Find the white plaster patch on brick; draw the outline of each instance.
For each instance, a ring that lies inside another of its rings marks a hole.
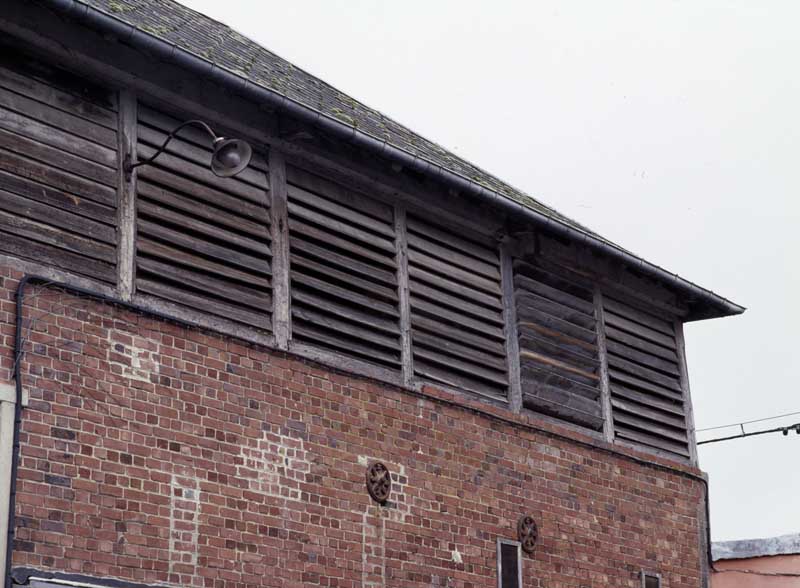
[[[462,564],[463,562],[462,554],[459,552],[457,548],[453,550],[452,550],[451,554],[452,558],[452,561],[457,564]]]
[[[301,500],[301,484],[305,482],[311,467],[310,455],[306,452],[303,439],[266,431],[255,447],[242,446],[240,450],[243,464],[237,467],[237,476],[251,479],[250,488],[269,496],[278,497],[293,501]]]
[[[199,480],[194,477],[173,475],[171,476],[170,493],[169,571],[172,583],[187,584],[201,586],[203,582],[202,577],[198,576],[196,567],[198,555],[198,549],[200,502]]]
[[[134,336],[127,332],[110,328],[108,336],[111,358],[109,362],[111,371],[122,375],[128,379],[145,382],[152,382],[151,375],[159,373],[159,364],[158,359],[159,344],[142,337]],[[113,359],[114,356],[122,356],[125,360]]]
[[[368,505],[363,514],[362,525],[362,588],[384,588],[386,584],[385,531],[385,524],[384,507]]]

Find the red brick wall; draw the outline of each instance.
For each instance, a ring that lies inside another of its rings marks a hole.
[[[522,513],[533,513],[540,526],[540,541],[533,556],[524,556],[524,586],[639,586],[639,568],[662,572],[665,588],[700,587],[699,511],[703,485],[677,472],[668,473],[560,436],[561,430],[536,431],[536,419],[513,417],[501,409],[459,406],[460,399],[432,388],[420,395],[338,373],[286,355],[144,316],[86,298],[36,286],[29,287],[27,350],[22,367],[31,405],[24,412],[17,506],[17,538],[13,565],[146,583],[235,588],[247,586],[294,586],[495,587],[497,537],[514,538],[516,521]],[[0,380],[10,380],[14,289],[21,273],[0,267]],[[390,504],[382,508],[371,502],[364,485],[365,464],[376,458],[388,464],[396,479]]]

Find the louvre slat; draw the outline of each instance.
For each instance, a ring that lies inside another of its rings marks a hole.
[[[106,110],[78,96],[69,94],[58,88],[57,80],[75,82],[80,86],[85,82],[65,72],[40,68],[35,78],[29,61],[8,49],[0,59],[0,253],[28,259],[112,284],[116,282],[116,258],[117,142],[117,115],[111,102]],[[97,90],[108,97],[114,96],[109,90]],[[52,77],[52,86],[43,80]]]
[[[407,219],[409,250],[408,254],[410,303],[414,366],[414,372],[418,377],[485,394],[504,397],[507,393],[508,382],[499,258],[496,248],[484,245],[481,238],[469,239],[466,234],[455,235],[450,229],[424,221],[410,214]]]
[[[527,408],[573,424],[597,430],[603,427],[603,418],[600,400],[600,362],[598,352],[594,301],[592,291],[570,279],[568,272],[557,273],[552,269],[542,269],[537,259],[531,262],[516,260],[513,265],[523,404]]]
[[[197,129],[185,126],[154,163],[138,168],[137,207],[136,290],[188,307],[262,329],[270,329],[272,312],[271,257],[268,180],[258,150],[254,155],[253,167],[237,178],[219,178],[210,171],[211,147],[207,136],[199,138]],[[138,110],[137,147],[140,162],[149,157],[179,122],[141,103]]]
[[[604,316],[607,324],[606,333],[612,411],[615,437],[687,458],[690,454],[680,370],[677,361],[677,346],[673,325],[665,320],[612,298],[603,297]]]
[[[396,369],[400,366],[399,294],[397,290],[395,229],[392,216],[383,214],[388,208],[370,198],[298,169],[290,165],[287,169],[288,184],[287,189],[288,201],[293,337],[302,343],[332,350],[344,355]]]

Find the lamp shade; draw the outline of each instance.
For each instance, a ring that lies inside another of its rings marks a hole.
[[[247,142],[239,139],[227,139],[223,137],[215,138],[213,145],[214,150],[211,162],[211,169],[214,174],[221,177],[230,177],[237,174],[247,167],[252,157],[252,148]]]

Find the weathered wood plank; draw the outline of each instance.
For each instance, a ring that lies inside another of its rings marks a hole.
[[[579,298],[540,282],[522,275],[517,275],[515,278],[515,284],[516,288],[542,297],[564,306],[568,307],[588,315],[594,315],[594,306],[592,301]]]
[[[374,199],[364,197],[361,193],[346,188],[342,185],[290,165],[287,169],[287,179],[289,186],[295,186],[309,192],[323,195],[327,198],[337,201],[341,204],[360,211],[382,221],[387,224],[392,222],[393,212],[391,207]]]
[[[594,343],[590,343],[534,323],[522,321],[517,323],[518,336],[531,336],[546,340],[553,344],[557,345],[573,353],[587,358],[594,359],[598,358],[598,346]]]
[[[533,336],[523,334],[519,338],[519,344],[520,350],[528,351],[554,359],[582,370],[591,373],[599,373],[600,369],[600,363],[597,357],[588,357],[584,355],[575,354],[569,350],[550,341]]]
[[[4,230],[0,244],[0,250],[8,254],[25,259],[29,259],[39,263],[45,261],[45,265],[50,265],[66,271],[72,272],[109,283],[114,283],[116,278],[114,265],[61,249],[45,243],[40,243],[33,240],[28,236],[20,236]]]
[[[266,187],[260,188],[241,182],[232,181],[228,178],[222,178],[215,175],[208,165],[200,165],[163,151],[157,159],[146,167],[157,167],[190,179],[195,183],[201,183],[226,193],[234,195],[264,207],[269,206]],[[137,146],[139,162],[149,158],[155,153],[156,149],[140,141]]]
[[[539,265],[518,259],[514,259],[514,267],[515,275],[523,276],[527,278],[546,285],[559,291],[570,295],[580,300],[591,300],[593,296],[593,289],[583,276],[577,276],[567,268],[549,265],[547,269],[540,264],[544,261],[539,258],[535,260]],[[556,267],[559,271],[555,272]]]
[[[662,346],[673,351],[675,350],[675,341],[673,336],[668,336],[649,328],[624,318],[606,310],[605,315],[606,324],[623,330]]]
[[[606,330],[607,338],[609,342],[614,341],[625,344],[627,346],[663,359],[672,362],[677,362],[677,356],[675,352],[636,336],[607,325]]]
[[[419,281],[414,280],[410,285],[411,294],[434,303],[443,305],[459,312],[462,312],[482,321],[498,326],[504,326],[504,321],[501,311],[474,304],[468,300],[452,295],[443,290],[430,287]]]
[[[0,169],[24,178],[48,185],[53,188],[62,190],[77,197],[112,206],[116,205],[116,193],[115,189],[51,167],[39,162],[35,162],[4,149],[0,149]]]
[[[236,305],[170,286],[160,281],[138,278],[137,283],[137,290],[157,296],[173,302],[212,314],[220,316],[261,329],[270,330],[271,326],[269,314],[252,312],[244,309]]]
[[[85,217],[112,226],[116,224],[115,210],[111,207],[87,200],[29,179],[6,173],[0,169],[0,188],[31,200],[42,203],[76,215]]]
[[[631,375],[615,369],[609,369],[609,376],[612,383],[612,390],[616,381],[629,388],[634,388],[652,393],[667,399],[680,402],[683,398],[673,390],[661,387],[649,381],[641,379]]]
[[[333,250],[315,244],[305,240],[296,234],[290,237],[290,249],[307,258],[326,263],[337,268],[359,276],[364,279],[392,288],[397,288],[397,279],[394,272],[387,271],[371,264],[362,262],[346,255],[340,254]]]
[[[498,297],[498,299],[501,295],[499,280],[492,281],[472,273],[459,268],[418,251],[409,249],[409,263],[429,271],[435,272],[447,277],[449,280],[459,282],[470,287]]]
[[[192,199],[199,200],[214,206],[223,208],[233,214],[252,220],[253,222],[267,224],[269,216],[267,207],[262,204],[255,204],[238,197],[194,181],[190,179],[153,166],[142,166],[136,170],[139,180],[146,180],[150,185],[166,188],[171,192],[183,194]]]
[[[635,415],[645,417],[658,423],[663,423],[678,429],[685,429],[685,422],[682,416],[675,415],[670,412],[666,412],[655,410],[650,406],[627,401],[616,396],[611,399],[611,403],[615,411],[623,411]]]
[[[150,239],[145,236],[141,235],[137,241],[137,255],[144,255],[192,268],[209,274],[223,280],[231,280],[251,285],[258,289],[268,290],[270,286],[270,280],[264,277],[264,273],[251,273],[240,270],[226,263],[218,263],[188,251],[181,250]]]
[[[292,310],[294,320],[302,321],[314,326],[324,328],[334,333],[339,333],[359,341],[377,346],[392,354],[397,353],[399,348],[399,333],[395,332],[393,336],[389,336],[381,331],[358,325],[342,319],[341,315],[335,315],[319,312],[311,307],[295,305]]]
[[[168,223],[175,226],[188,233],[195,234],[200,234],[225,244],[226,247],[236,247],[247,250],[249,254],[267,257],[271,255],[270,248],[266,241],[260,241],[240,234],[225,228],[203,221],[166,207],[144,198],[140,198],[138,202],[138,214],[159,223]]]
[[[527,393],[523,393],[523,406],[532,411],[556,418],[560,420],[587,427],[593,430],[599,430],[602,426],[602,417],[585,412],[569,406],[565,406],[548,398],[533,394]]]
[[[642,352],[637,349],[609,340],[607,344],[610,353],[655,369],[673,376],[679,377],[680,373],[678,367],[674,362],[667,361],[647,353]]]
[[[290,202],[296,202],[306,208],[314,209],[324,216],[329,215],[338,219],[346,224],[353,225],[365,230],[381,235],[387,239],[394,240],[394,230],[391,224],[374,218],[326,197],[323,197],[290,184],[287,188],[288,197]],[[362,201],[357,201],[352,204],[360,209],[365,196]]]
[[[273,271],[273,327],[277,345],[281,349],[287,349],[292,336],[292,295],[290,287],[290,243],[288,217],[286,169],[285,158],[281,152],[274,149],[269,151],[269,173],[272,205],[271,210],[272,267]]]
[[[436,365],[448,371],[454,371],[468,377],[493,384],[501,388],[505,388],[508,382],[505,370],[505,364],[499,371],[491,369],[472,361],[465,361],[453,355],[440,353],[437,351],[435,346],[429,348],[426,346],[417,344],[416,337],[414,351],[415,360],[424,360],[425,363]]]
[[[345,288],[351,289],[367,296],[373,297],[381,301],[396,304],[398,299],[397,290],[378,285],[372,282],[333,268],[325,264],[310,260],[294,252],[290,257],[292,266],[298,268],[302,268],[303,272],[309,274],[314,274],[324,281],[340,285]]]
[[[685,423],[685,427],[688,434],[688,445],[690,454],[690,458],[693,464],[697,465],[698,461],[695,429],[693,407],[691,396],[686,358],[683,324],[678,318],[674,323],[674,328],[676,340],[676,345],[679,362],[680,378],[683,400]]]
[[[395,354],[383,352],[371,344],[366,345],[356,340],[345,336],[341,333],[330,333],[311,324],[296,320],[293,324],[293,334],[296,339],[308,341],[315,344],[335,349],[346,355],[359,357],[367,361],[381,363],[399,367],[400,361],[399,352]]]
[[[158,224],[140,217],[138,224],[139,233],[176,246],[205,255],[222,262],[231,263],[240,267],[260,273],[269,274],[269,252],[266,252],[265,256],[260,258],[211,243],[203,239],[194,238],[182,232]]]
[[[467,300],[494,310],[500,312],[502,308],[502,301],[500,296],[487,294],[453,281],[446,276],[442,276],[429,272],[425,268],[409,265],[409,274],[412,290],[419,283],[424,283],[432,287],[436,290],[449,293],[459,298]]]
[[[482,238],[478,235],[470,233],[470,236],[475,237],[476,241],[465,239],[455,235],[451,230],[428,223],[413,215],[408,215],[408,233],[425,237],[427,239],[436,241],[450,249],[457,250],[495,266],[499,265],[499,256],[492,243],[488,239]]]
[[[505,348],[504,343],[498,339],[491,339],[479,334],[474,334],[466,330],[454,328],[450,325],[439,320],[439,317],[435,316],[428,317],[412,312],[411,321],[414,336],[420,331],[424,331],[430,333],[439,337],[448,339],[464,345],[468,345],[487,353],[491,353],[502,358],[505,354]]]
[[[21,135],[0,129],[0,147],[30,159],[45,163],[51,167],[59,168],[72,174],[81,176],[87,179],[112,187],[116,185],[116,171],[108,167],[91,161],[57,148],[52,147],[38,142]]]
[[[532,328],[537,326],[557,332],[561,333],[571,338],[580,340],[594,347],[596,343],[596,331],[581,327],[567,321],[550,315],[535,308],[528,306],[524,306],[517,303],[517,313],[519,320],[519,325]]]
[[[337,286],[327,281],[318,279],[297,270],[293,268],[292,275],[292,287],[299,285],[313,289],[318,292],[325,295],[337,298],[351,305],[357,305],[372,312],[395,318],[399,317],[399,312],[395,304],[390,304],[379,301],[371,297],[360,294],[350,289]]]
[[[571,394],[581,396],[591,401],[598,403],[600,402],[600,391],[597,387],[580,382],[550,370],[542,368],[530,362],[521,363],[521,381],[538,382],[567,391]]]
[[[689,453],[684,445],[670,441],[661,437],[650,435],[643,432],[625,428],[621,428],[616,431],[616,437],[629,440],[647,446],[674,454],[689,458]]]
[[[677,430],[660,424],[649,419],[640,418],[634,413],[630,413],[622,411],[616,411],[615,416],[616,422],[651,435],[659,437],[682,445],[687,443],[686,434],[684,430]]]
[[[415,351],[420,347],[426,347],[457,358],[463,358],[476,364],[491,368],[500,372],[505,372],[507,368],[505,359],[501,356],[489,354],[484,352],[438,336],[434,334],[429,334],[420,330],[416,330],[413,335],[413,342]]]
[[[386,333],[393,336],[399,336],[399,327],[397,321],[387,319],[365,312],[361,312],[345,304],[339,303],[326,297],[317,295],[295,287],[292,291],[292,309],[301,306],[325,312],[331,315],[346,319],[351,322]]]
[[[517,290],[516,294],[519,308],[524,310],[528,308],[543,312],[551,316],[573,324],[590,331],[594,330],[596,326],[594,315],[589,315],[552,301],[527,291]]]
[[[599,375],[595,373],[591,372],[547,356],[540,353],[533,352],[521,347],[520,352],[521,361],[533,361],[539,364],[565,372],[571,376],[582,378],[591,385],[596,385],[599,381]]]
[[[648,381],[677,392],[681,392],[681,387],[677,378],[665,375],[635,363],[625,360],[614,354],[609,354],[608,359],[608,363],[611,368],[623,371]]]
[[[127,301],[132,300],[136,285],[136,207],[137,175],[135,170],[129,174],[125,164],[136,160],[136,126],[137,98],[131,91],[123,90],[118,94],[119,113],[117,134],[119,158],[123,163],[117,171],[117,287],[121,299]]]
[[[505,399],[507,394],[505,387],[501,387],[492,383],[468,377],[463,374],[454,372],[431,363],[421,357],[415,357],[415,374],[420,377],[427,380],[440,383],[455,389],[471,392],[481,395],[501,399]]]
[[[607,296],[604,299],[605,308],[609,311],[627,319],[638,323],[644,326],[662,333],[670,337],[674,337],[675,333],[673,324],[661,318],[657,317],[626,304],[617,301]]]
[[[18,113],[0,108],[0,127],[8,131],[25,136],[44,144],[72,153],[79,153],[83,158],[112,168],[116,167],[117,155],[116,150],[89,141],[79,136],[72,135]]]
[[[647,393],[641,392],[625,386],[614,381],[611,385],[612,397],[631,400],[640,404],[649,406],[683,417],[684,413],[682,400],[678,399],[668,400],[662,397]]]
[[[170,190],[159,187],[145,180],[138,180],[137,189],[140,196],[155,202],[200,218],[208,222],[221,225],[234,230],[245,233],[260,240],[270,240],[269,223],[265,217],[260,223],[232,213],[225,209],[208,205],[195,199],[184,196]],[[266,209],[263,214],[268,214]]]
[[[600,364],[600,382],[599,384],[602,413],[604,421],[603,426],[603,431],[605,439],[610,443],[614,441],[614,425],[611,398],[608,358],[608,342],[606,336],[606,330],[604,309],[603,302],[604,302],[603,295],[599,289],[595,289],[593,297],[593,302],[595,314],[597,334],[597,353]]]
[[[289,215],[293,218],[299,218],[306,222],[315,224],[337,234],[359,242],[364,246],[380,250],[393,255],[395,249],[393,239],[386,239],[347,223],[338,221],[328,215],[319,213],[298,203],[290,198],[288,204]]]
[[[26,75],[0,66],[0,86],[8,90],[71,114],[85,119],[90,122],[115,130],[117,126],[116,113],[111,109],[103,107]]]
[[[92,262],[100,261],[113,264],[115,260],[115,255],[113,247],[81,236],[66,232],[58,228],[29,219],[0,211],[0,227],[3,233],[10,233],[34,241],[50,245],[87,258]],[[0,195],[0,202],[6,199]],[[3,240],[9,236],[3,235]]]
[[[451,328],[467,329],[484,336],[503,341],[503,332],[502,328],[490,325],[484,322],[476,320],[442,306],[411,296],[411,303],[412,314],[419,313],[435,318],[440,321],[451,324]]]
[[[461,251],[440,245],[436,241],[428,239],[421,235],[408,234],[408,244],[409,248],[426,254],[439,259],[446,263],[452,264],[471,273],[475,273],[494,281],[500,281],[500,269],[498,265],[485,262],[477,258],[465,255]]]
[[[408,386],[412,386],[414,374],[413,365],[414,361],[413,352],[410,299],[411,295],[409,274],[408,259],[407,213],[405,208],[397,204],[394,208],[394,224],[397,272],[397,284],[401,354],[401,364],[403,383]]]
[[[112,149],[116,149],[116,130],[98,125],[79,117],[54,108],[50,106],[4,89],[0,87],[0,109],[9,110],[69,133],[74,136],[83,138]]]
[[[0,189],[0,209],[18,216],[26,218],[32,221],[40,222],[65,231],[69,231],[78,235],[82,238],[86,235],[91,235],[93,241],[110,244],[116,244],[116,234],[113,227],[53,207]]]
[[[388,256],[380,252],[369,249],[344,238],[341,238],[334,233],[328,231],[303,222],[290,216],[288,221],[290,230],[290,237],[294,238],[294,234],[298,234],[332,249],[336,249],[340,252],[346,252],[354,255],[363,260],[367,260],[388,268],[394,271],[396,268],[394,256]]]
[[[212,278],[206,274],[199,273],[172,263],[165,263],[146,257],[138,257],[137,262],[137,273],[143,276],[150,274],[152,281],[166,279],[180,285],[179,290],[190,289],[218,297],[236,305],[248,306],[257,311],[267,311],[271,305],[271,299],[268,291],[261,291],[228,281],[222,282]]]

